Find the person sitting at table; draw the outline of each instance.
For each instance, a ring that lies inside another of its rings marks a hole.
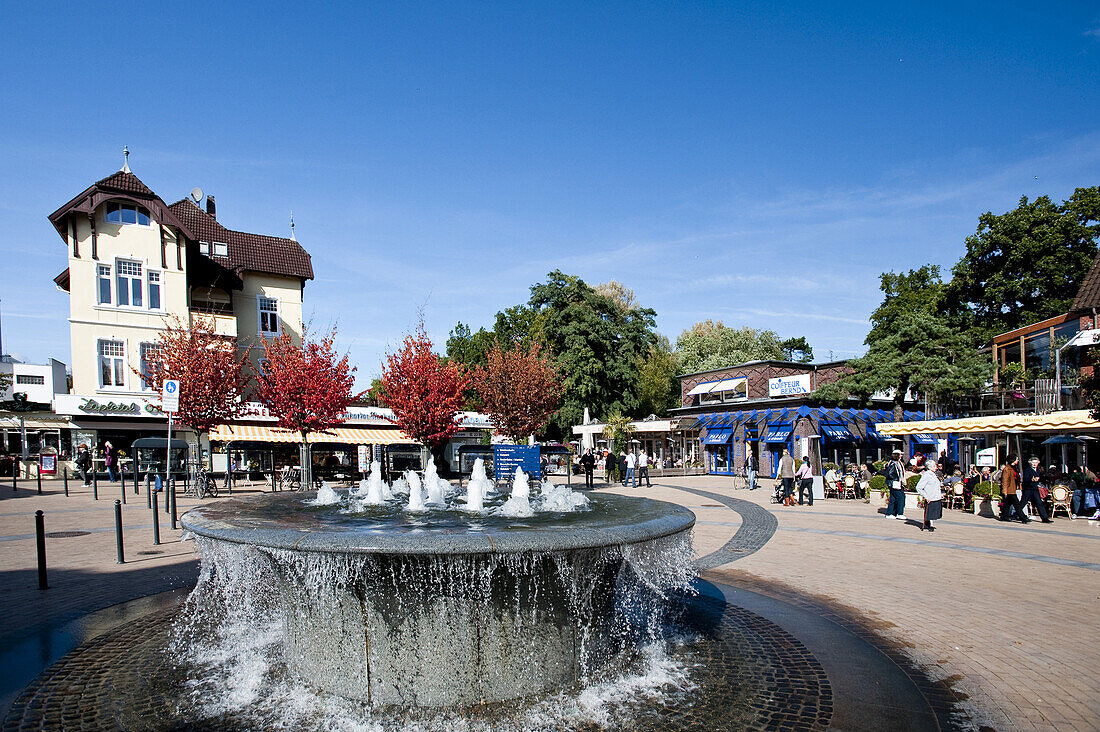
[[[973,498],[977,485],[984,479],[976,466],[970,466],[968,473],[963,482],[964,488],[963,487],[964,509],[971,510]]]

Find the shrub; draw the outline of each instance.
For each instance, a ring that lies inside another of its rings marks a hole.
[[[883,470],[888,461],[885,460],[877,460],[873,462],[874,469],[879,472]]]
[[[886,480],[885,476],[879,475],[875,475],[871,477],[869,484],[870,489],[874,490],[883,491],[887,490]]]
[[[979,482],[975,488],[975,494],[983,497],[1000,496],[1000,486],[990,481],[982,481],[984,482]]]
[[[920,475],[914,475],[909,477],[906,481],[906,490],[910,491],[914,491],[916,486],[920,479]]]
[[[831,462],[826,462],[822,464],[822,469],[825,473],[830,470],[839,471],[839,465],[835,463]]]

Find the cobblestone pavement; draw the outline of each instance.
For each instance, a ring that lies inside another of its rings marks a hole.
[[[643,495],[688,506],[698,515],[694,536],[696,554],[705,558],[703,575],[795,604],[816,607],[821,615],[872,635],[884,650],[912,663],[948,688],[950,697],[963,702],[975,725],[1001,729],[1100,730],[1100,709],[1096,702],[1096,675],[1100,665],[1100,624],[1094,620],[1100,594],[1100,525],[1060,517],[1052,524],[1005,524],[958,510],[947,510],[934,535],[921,531],[918,523],[885,519],[881,508],[855,500],[820,500],[812,507],[785,507],[770,503],[771,491],[735,489],[729,477],[671,478],[652,488],[603,488],[628,495]],[[777,517],[776,533],[754,553],[727,552],[742,525],[743,501],[754,504]],[[908,507],[910,517],[917,517],[916,506]],[[730,560],[715,566],[714,559]]]
[[[656,479],[652,489],[597,485],[598,489],[671,501],[691,508],[699,518],[694,533],[696,555],[706,557],[704,577],[807,607],[866,634],[949,687],[977,722],[996,729],[1100,730],[1100,711],[1095,702],[1096,671],[1100,666],[1100,626],[1094,619],[1100,592],[1100,525],[1058,517],[1053,524],[1010,525],[948,509],[934,534],[922,533],[916,523],[883,519],[880,508],[852,500],[819,500],[813,508],[770,505],[770,490],[733,489],[731,479],[711,476]],[[21,482],[17,493],[0,481],[0,587],[7,605],[0,627],[0,648],[38,630],[134,598],[189,584],[196,577],[197,561],[191,544],[182,544],[165,519],[161,521],[162,546],[152,546],[151,515],[144,496],[129,494],[124,513],[127,564],[116,565],[112,501],[119,496],[119,484],[101,484],[100,501],[92,501],[90,491],[70,482],[71,497],[62,496],[60,481],[46,481],[42,497],[35,493],[33,483]],[[50,590],[38,590],[35,569],[34,511],[45,511],[47,538]],[[774,534],[758,528],[766,513],[776,522]],[[180,513],[197,502],[180,498]]]

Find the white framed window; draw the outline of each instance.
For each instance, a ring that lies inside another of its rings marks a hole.
[[[141,384],[142,390],[149,390],[154,388],[154,383],[147,377],[150,371],[150,367],[156,363],[158,352],[158,345],[155,343],[147,343],[140,343],[140,356]]]
[[[114,388],[118,387],[125,388],[126,384],[126,364],[125,345],[124,341],[108,340],[98,340],[99,358],[100,388]]]
[[[270,335],[279,335],[278,301],[275,298],[258,297],[259,327],[261,334]]]
[[[97,267],[97,304],[103,304],[110,305],[112,301],[111,294],[111,269],[110,265],[100,264]]]
[[[214,256],[228,257],[228,247],[227,243],[223,242],[219,242],[215,241],[213,244],[213,252]]]
[[[45,385],[45,377],[40,375],[16,374],[16,384],[35,385]]]
[[[212,252],[211,251],[210,242],[206,241],[199,241],[199,249],[200,253],[208,255]]]
[[[123,306],[141,307],[143,300],[143,291],[142,264],[136,261],[128,260],[116,260],[117,304]]]
[[[161,274],[159,271],[147,270],[148,292],[148,308],[158,310],[162,308],[161,298]]]
[[[149,212],[146,208],[132,204],[110,202],[106,204],[105,220],[110,223],[123,224],[133,224],[147,226],[151,225],[151,218]]]

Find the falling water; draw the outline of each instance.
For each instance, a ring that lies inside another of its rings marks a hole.
[[[500,515],[514,517],[529,517],[535,515],[529,500],[530,491],[529,479],[521,467],[517,467],[510,496],[500,509]]]
[[[419,476],[413,471],[406,471],[405,476],[405,480],[408,485],[409,498],[406,510],[410,512],[422,512],[426,510],[424,500],[421,489],[421,482]]]
[[[441,479],[438,475],[436,466],[433,460],[429,460],[424,472],[423,484],[426,495],[425,503],[435,506],[441,506],[445,505],[445,491],[449,491],[450,487],[449,483]]]
[[[323,482],[317,493],[317,497],[307,503],[316,506],[324,506],[337,504],[341,502],[341,497],[327,482]]]

